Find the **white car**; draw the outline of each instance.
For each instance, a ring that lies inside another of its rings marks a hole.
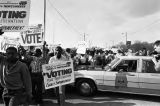
[[[152,62],[152,57],[144,56],[120,56],[122,57],[118,57],[115,59],[103,69],[99,67],[100,68],[95,67],[94,69],[87,68],[89,69],[85,70],[86,69],[75,71],[75,84],[76,88],[79,92],[81,94],[85,96],[90,96],[94,94],[97,90],[104,91],[120,92],[125,93],[143,94],[146,95],[156,95],[160,96],[160,73],[156,72],[153,61]]]

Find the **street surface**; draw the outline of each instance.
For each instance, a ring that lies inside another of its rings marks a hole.
[[[140,95],[126,94],[117,93],[105,92],[98,92],[95,96],[91,97],[86,97],[80,96],[74,91],[76,90],[71,89],[69,90],[67,90],[66,97],[66,101],[64,105],[65,106],[160,106],[160,102],[159,97],[149,96]],[[54,92],[47,92],[47,93],[44,97],[44,105],[42,106],[58,106],[56,99],[53,93],[53,96],[52,93]],[[0,106],[3,106],[2,99],[0,102]],[[33,104],[29,106],[37,106]]]

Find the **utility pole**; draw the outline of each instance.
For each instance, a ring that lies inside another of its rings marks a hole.
[[[127,32],[125,33],[126,39],[126,46],[127,44]]]
[[[127,46],[127,32],[121,34],[124,35],[125,34],[126,41],[125,42]]]
[[[84,35],[84,42],[86,38],[85,32]]]

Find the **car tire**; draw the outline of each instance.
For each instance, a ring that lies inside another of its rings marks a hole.
[[[88,79],[83,79],[79,80],[76,84],[76,88],[79,94],[83,96],[93,96],[96,92],[96,88],[95,84],[92,80]]]

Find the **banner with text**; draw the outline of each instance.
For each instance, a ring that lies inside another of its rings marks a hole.
[[[0,26],[1,26],[3,31],[6,32],[18,32],[24,30],[25,26],[28,26],[29,21],[30,5],[30,0],[0,0]]]
[[[74,82],[74,74],[73,65],[73,61],[62,61],[61,63],[49,64],[42,65],[43,71],[43,75],[44,79],[45,89],[48,89],[56,87],[63,85],[69,84]]]
[[[4,37],[1,42],[0,45],[0,52],[6,52],[6,50],[7,48],[13,46],[11,47],[16,47],[16,49],[19,45],[19,39],[15,38],[12,38]]]
[[[38,46],[43,45],[43,33],[41,28],[37,27],[32,27],[28,28],[28,30],[21,32],[20,38],[21,36],[20,41],[21,45],[24,46]]]

